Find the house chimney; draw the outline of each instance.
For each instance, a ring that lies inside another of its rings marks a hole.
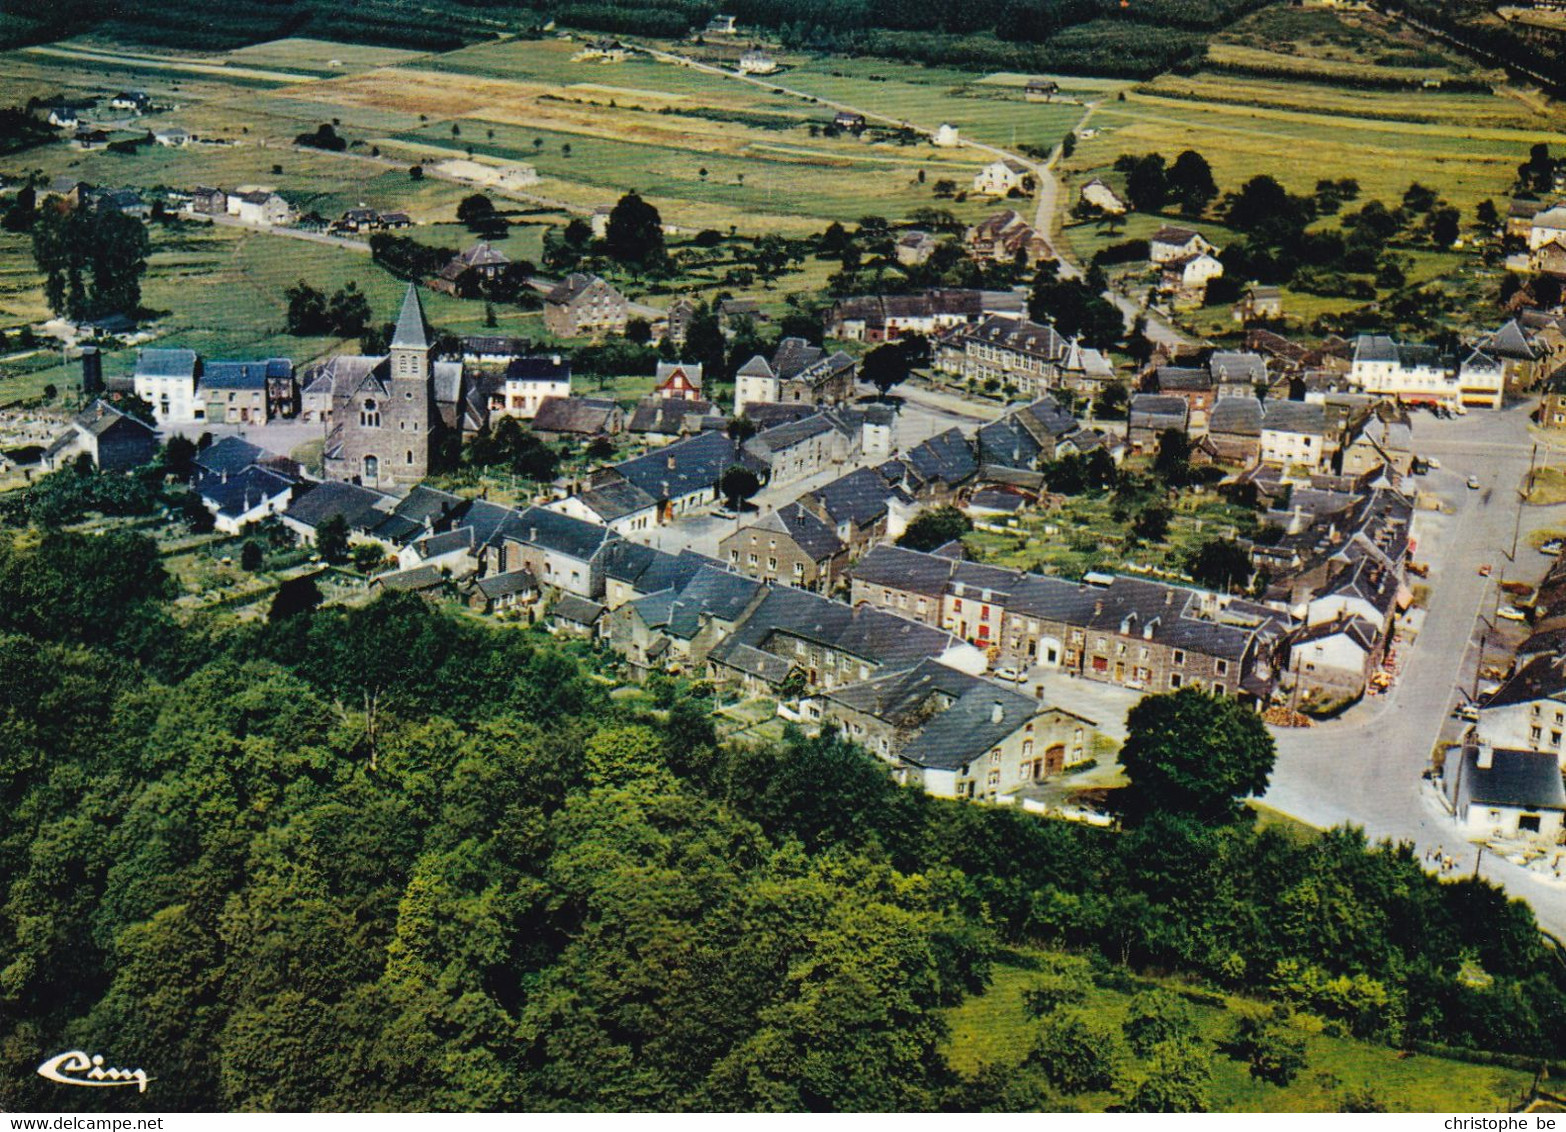
[[[674,455],[670,454],[666,456],[666,466],[667,470],[672,471],[676,470],[676,459]]]
[[[1104,608],[1104,604],[1102,600],[1097,600],[1094,605],[1094,615],[1098,616],[1102,615]]]
[[[561,365],[561,357],[558,353],[551,355],[551,363],[556,366]]]
[[[1481,740],[1477,745],[1476,769],[1489,769],[1493,766],[1493,749],[1490,743]]]
[[[991,717],[992,724],[1000,724],[1004,718],[1004,709],[1001,701],[995,701],[992,706]]]
[[[529,527],[529,543],[537,543],[537,530],[536,526]]]

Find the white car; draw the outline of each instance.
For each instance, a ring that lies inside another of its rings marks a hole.
[[[996,669],[993,675],[998,679],[1014,683],[1023,681],[1025,677],[1024,673],[1016,668],[1007,666]]]
[[[1480,482],[1478,477],[1474,475],[1467,476],[1466,484],[1468,489],[1473,490],[1477,490],[1480,486]]]
[[[1505,605],[1497,608],[1497,616],[1502,619],[1519,622],[1523,622],[1527,620],[1527,615],[1523,610],[1511,605]]]
[[[1441,463],[1437,458],[1431,457],[1427,457],[1425,460],[1426,465],[1432,470],[1441,470]]]

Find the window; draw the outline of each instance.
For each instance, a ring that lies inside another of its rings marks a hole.
[[[777,566],[777,558],[769,556],[767,561],[768,569],[771,570],[776,570]]]
[[[730,561],[737,564],[739,561],[739,550],[730,550]]]
[[[1228,662],[1220,659],[1215,662],[1215,670],[1218,675],[1225,675],[1228,671]]]
[[[998,747],[990,752],[990,762],[992,766],[1000,765],[1002,754]]]
[[[1224,695],[1226,692],[1226,688],[1224,684],[1220,682],[1215,682],[1212,686],[1212,691],[1218,695]]]
[[[1176,648],[1173,653],[1173,664],[1180,665],[1185,662],[1185,651]]]
[[[407,450],[405,463],[411,466],[414,462],[414,454],[412,450]]]
[[[1180,674],[1176,673],[1170,675],[1170,689],[1179,689],[1182,685],[1182,678]]]
[[[361,408],[360,415],[360,425],[364,427],[379,428],[381,421],[380,412],[375,401],[371,399],[367,399]]]
[[[961,613],[963,607],[961,599],[955,599],[953,605],[954,611]]]
[[[378,458],[373,455],[367,455],[363,457],[362,466],[362,473],[365,480],[374,481],[378,479]]]
[[[754,553],[747,554],[748,565],[753,566],[757,565],[758,561],[758,556]]]
[[[1540,727],[1535,726],[1530,729],[1530,739],[1535,742],[1539,741],[1542,733]]]
[[[795,562],[793,565],[793,573],[797,576],[803,575],[804,571],[804,565],[800,562]]]

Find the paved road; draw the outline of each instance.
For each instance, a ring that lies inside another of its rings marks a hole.
[[[1431,595],[1421,630],[1406,654],[1404,671],[1389,695],[1367,700],[1337,721],[1306,729],[1276,729],[1279,757],[1264,802],[1320,827],[1348,823],[1363,826],[1370,838],[1412,841],[1421,852],[1438,847],[1457,860],[1462,875],[1472,873],[1478,848],[1465,842],[1421,777],[1459,699],[1458,686],[1470,687],[1477,662],[1475,640],[1496,606],[1496,583],[1504,576],[1535,583],[1550,561],[1527,547],[1526,535],[1532,530],[1566,522],[1566,506],[1520,508],[1517,490],[1529,467],[1531,445],[1524,408],[1442,422],[1422,413],[1415,417],[1416,449],[1441,460],[1442,470],[1415,482],[1456,508],[1451,516],[1421,512],[1415,527],[1419,557],[1431,562]],[[1487,852],[1480,873],[1531,903],[1542,926],[1557,934],[1566,934],[1566,886],[1550,885]],[[1515,530],[1521,532],[1516,563],[1507,561]],[[1480,478],[1480,490],[1467,490],[1463,482],[1470,473]],[[1480,563],[1492,564],[1496,576],[1486,579],[1477,573]]]

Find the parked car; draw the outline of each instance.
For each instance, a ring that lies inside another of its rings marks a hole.
[[[1477,490],[1480,486],[1479,478],[1475,475],[1469,475],[1466,482],[1468,490]]]
[[[1021,682],[1025,679],[1025,674],[1018,669],[1010,666],[1004,666],[994,670],[994,676],[998,679],[1016,683]]]
[[[1469,722],[1478,722],[1480,715],[1477,705],[1473,703],[1464,703],[1458,707],[1455,713],[1456,717]]]
[[[1425,462],[1431,470],[1441,470],[1441,462],[1436,457],[1425,457]]]
[[[1525,612],[1515,606],[1509,605],[1502,605],[1497,610],[1497,616],[1502,619],[1519,622],[1524,622],[1528,619]]]
[[[1492,568],[1491,564],[1482,564],[1478,569],[1479,576],[1488,577],[1492,575]]]
[[[1556,538],[1548,540],[1540,546],[1540,553],[1550,556],[1559,556],[1566,547],[1566,540]]]
[[[1407,564],[1407,571],[1410,575],[1423,578],[1428,576],[1430,568],[1427,563],[1417,562],[1412,561]]]

